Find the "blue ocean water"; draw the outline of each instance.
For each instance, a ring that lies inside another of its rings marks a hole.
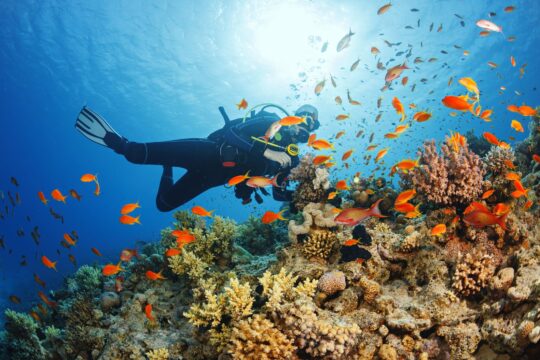
[[[519,119],[527,129],[528,119],[506,111],[507,104],[538,105],[540,3],[536,1],[395,1],[385,14],[376,15],[384,1],[56,1],[4,0],[0,4],[0,81],[1,125],[0,188],[2,192],[0,230],[7,248],[0,248],[0,311],[8,307],[23,311],[36,301],[39,287],[33,280],[33,272],[40,276],[51,290],[60,286],[65,276],[76,269],[59,243],[64,233],[74,230],[81,236],[77,246],[70,250],[78,264],[115,261],[123,248],[158,240],[161,229],[172,223],[172,213],[160,213],[154,205],[161,167],[131,164],[117,154],[85,139],[74,128],[75,118],[83,105],[88,105],[109,120],[116,130],[129,139],[141,142],[203,137],[224,125],[217,108],[222,104],[233,119],[245,115],[234,106],[244,97],[251,105],[269,102],[279,104],[292,111],[305,102],[318,107],[322,126],[316,136],[331,139],[340,129],[347,132],[336,144],[336,159],[347,149],[356,149],[348,170],[338,165],[331,173],[335,179],[348,178],[355,173],[387,175],[388,167],[379,170],[372,160],[365,166],[363,159],[371,132],[378,147],[390,147],[384,163],[393,164],[406,157],[411,158],[425,139],[442,140],[451,130],[463,133],[472,129],[478,135],[488,130],[507,142],[512,135],[518,141],[528,135],[510,129],[510,120]],[[242,206],[231,190],[217,187],[180,208],[200,205],[239,221],[279,208],[280,204],[266,197],[264,204]],[[467,113],[453,118],[441,103],[443,96],[465,94],[457,79],[471,76],[480,86],[482,107],[493,110],[492,122],[485,122]],[[400,122],[390,102],[394,96],[402,100],[409,120],[413,113],[408,104],[434,112],[431,121],[416,123],[395,141],[383,138]],[[39,190],[48,195],[56,187],[66,193],[73,188],[83,197],[80,202],[70,197],[66,204],[51,202],[53,209],[65,217],[64,224],[54,219],[36,195]],[[401,74],[409,79],[405,87],[399,78],[388,90],[382,91],[386,70],[376,69],[379,61],[387,68],[407,62],[411,69]],[[139,200],[142,225],[126,226],[117,222],[121,205]],[[483,37],[475,23],[482,18],[502,26],[503,32]],[[98,173],[103,192],[95,197],[93,185],[78,181],[83,173]],[[348,47],[337,53],[336,44],[350,29],[354,34]],[[40,261],[42,254],[58,262],[58,273],[44,267]],[[41,235],[39,247],[33,242],[29,232],[37,225]],[[21,203],[12,208],[7,193],[20,195]],[[353,107],[347,103],[347,91],[363,105]],[[326,78],[325,87],[318,97],[314,92],[315,85]],[[8,296],[15,294],[23,300],[20,305],[9,303]],[[341,122],[334,119],[340,113],[350,114],[350,118]],[[89,249],[97,247],[105,256],[98,259]],[[342,109],[333,98],[339,95],[345,100]],[[351,64],[360,59],[357,69],[350,71]],[[509,5],[516,7],[511,13],[502,10]],[[370,48],[377,47],[381,54],[372,55]],[[510,65],[510,55],[516,59],[517,66]],[[12,176],[18,180],[18,187],[9,181]],[[184,171],[175,168],[175,178]],[[378,110],[377,101],[381,96],[382,106]],[[320,51],[326,41],[327,51]],[[381,111],[381,121],[374,121]],[[354,136],[363,129],[364,136]],[[418,56],[423,62],[413,63]],[[24,236],[16,235],[22,228]]]

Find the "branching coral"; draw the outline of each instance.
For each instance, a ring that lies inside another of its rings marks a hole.
[[[441,205],[467,205],[481,194],[483,190],[483,178],[485,171],[480,157],[470,150],[466,144],[455,149],[447,144],[441,146],[442,155],[438,154],[435,143],[431,141],[424,144],[423,151],[418,152],[421,165],[401,175],[406,183],[410,183],[415,190],[430,202]]]
[[[72,277],[68,278],[67,283],[67,288],[70,293],[75,294],[85,294],[91,296],[99,291],[101,286],[103,277],[99,268],[87,265],[83,265],[78,269]]]
[[[276,252],[276,246],[282,245],[288,242],[287,222],[277,221],[270,224],[265,224],[260,221],[260,219],[253,216],[250,216],[244,223],[238,226],[238,234],[236,243],[240,245],[254,255],[273,254]]]
[[[325,199],[325,195],[330,186],[328,169],[319,167],[313,164],[313,157],[311,154],[307,154],[302,157],[298,166],[291,170],[289,177],[289,180],[294,181],[298,181],[299,183],[293,195],[293,204],[296,209],[301,210],[310,202],[317,203],[322,201]]]
[[[17,360],[24,360],[31,359],[40,360],[46,358],[46,353],[37,335],[38,325],[33,318],[26,314],[16,312],[9,309],[5,311],[5,316],[6,320],[5,325],[6,334],[4,339],[5,343],[4,346],[8,354],[10,359]]]
[[[317,259],[326,260],[330,254],[337,240],[337,238],[334,232],[327,230],[313,230],[307,236],[304,241],[301,248],[303,254],[307,259],[311,259],[315,258]]]
[[[493,257],[489,254],[478,251],[475,251],[468,253],[458,262],[453,278],[453,288],[460,294],[465,297],[477,294],[479,292],[488,285],[490,280],[494,276],[495,267]]]
[[[169,353],[168,349],[164,348],[159,348],[161,349],[155,349],[148,352],[146,354],[149,360],[168,360],[169,358]]]

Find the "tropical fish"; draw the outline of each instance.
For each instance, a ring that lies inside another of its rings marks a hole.
[[[349,188],[346,182],[346,180],[339,180],[336,184],[336,186],[335,186],[337,190],[348,190]]]
[[[371,54],[376,55],[380,53],[380,50],[376,47],[371,47]]]
[[[395,133],[391,132],[393,133],[387,133],[383,136],[386,138],[391,139],[396,139],[399,135]]]
[[[400,169],[403,170],[407,171],[412,169],[418,166],[419,164],[419,159],[415,160],[409,159],[405,159],[396,164],[395,166]]]
[[[126,204],[122,207],[120,212],[122,215],[126,215],[129,214],[135,210],[135,209],[140,208],[139,202],[138,201],[135,203],[130,203]]]
[[[101,192],[100,185],[98,181],[96,181],[95,184],[96,187],[95,188],[94,194],[95,196],[99,196]]]
[[[243,175],[239,175],[235,176],[228,181],[228,186],[235,186],[241,183],[249,178],[249,174],[250,170],[249,170]]]
[[[491,67],[493,68],[497,68],[498,66],[498,64],[494,62],[490,61],[489,60],[487,64]]]
[[[73,254],[69,254],[68,257],[71,263],[76,267],[77,267],[77,262],[75,256]]]
[[[151,304],[147,304],[144,311],[147,318],[151,323],[155,323],[156,321],[152,314],[152,306]]]
[[[519,121],[515,120],[512,120],[511,123],[511,128],[512,128],[518,132],[524,132],[524,129],[522,125]]]
[[[312,133],[308,138],[307,145],[310,146],[311,146],[311,145],[316,138],[316,134],[314,133]]]
[[[473,104],[468,103],[464,98],[456,96],[445,96],[442,100],[443,105],[444,105],[449,108],[456,110],[463,111],[472,111],[473,105]]]
[[[391,8],[392,4],[390,3],[388,3],[379,8],[377,12],[377,15],[381,15],[385,13]]]
[[[313,158],[313,164],[315,165],[319,165],[324,163],[331,159],[333,157],[326,155],[319,155]]]
[[[246,182],[246,186],[253,188],[263,188],[269,186],[273,186],[277,187],[278,186],[277,181],[277,176],[273,178],[269,178],[262,176],[254,176],[249,178]],[[203,216],[211,216],[212,211],[208,213],[205,215],[200,215]]]
[[[311,144],[311,148],[312,147],[317,150],[326,149],[334,149],[333,144],[328,141],[324,139],[316,139],[318,140],[314,140]]]
[[[121,262],[117,262],[119,263],[115,265],[113,264],[108,264],[104,266],[102,270],[102,274],[105,276],[110,276],[115,275],[119,272],[121,271],[125,271],[120,267]]]
[[[83,174],[80,179],[81,182],[93,182],[97,181],[97,173],[96,175],[87,173],[88,174]]]
[[[336,120],[341,121],[341,120],[345,120],[349,118],[349,115],[347,114],[340,114],[336,116]]]
[[[402,65],[398,65],[391,68],[387,70],[387,72],[385,76],[385,82],[389,83],[390,82],[396,79],[401,75],[404,70],[409,69],[404,62]]]
[[[537,163],[540,163],[540,155],[536,154],[533,154],[532,156],[533,160]]]
[[[135,217],[128,215],[121,215],[119,219],[119,222],[123,224],[128,225],[141,224],[139,218],[140,220],[140,215],[136,217]]]
[[[336,96],[335,99],[336,104],[341,105],[342,105],[342,98],[340,96]]]
[[[78,194],[76,190],[72,189],[70,189],[69,192],[71,196],[79,201],[81,200],[81,196]]]
[[[35,273],[33,273],[33,276],[34,280],[36,283],[44,288],[46,287],[46,283]]]
[[[360,61],[360,59],[358,59],[351,65],[350,70],[351,72],[355,70],[357,67]]]
[[[122,250],[120,256],[120,260],[126,262],[130,262],[133,257],[139,257],[138,252],[136,249],[129,249],[127,248]]]
[[[482,209],[476,209],[468,213],[463,216],[463,220],[466,224],[474,226],[479,228],[492,225],[498,224],[504,230],[506,230],[506,226],[505,223],[508,213],[504,214],[500,216],[497,216],[490,212]]]
[[[357,106],[355,105],[361,105],[361,103],[359,101],[352,99],[351,95],[350,97],[350,92],[348,88],[347,91],[347,96],[349,104]],[[339,118],[338,120],[340,120]],[[348,119],[348,116],[347,117]]]
[[[338,43],[336,48],[337,52],[339,52],[349,46],[351,38],[354,34],[350,29],[348,34],[343,37]]]
[[[278,122],[279,124],[283,126],[290,126],[297,125],[303,123],[305,124],[306,123],[306,119],[305,117],[293,116],[287,116],[283,118],[281,118]]]
[[[165,256],[169,257],[176,256],[180,255],[181,253],[181,249],[175,248],[170,248],[165,252]]]
[[[510,13],[508,12],[513,12],[515,10],[515,6],[508,6],[504,8],[504,11]]]
[[[10,295],[9,298],[9,300],[15,304],[19,304],[21,303],[21,299],[18,296],[14,295]]]
[[[64,233],[63,237],[64,239],[69,245],[74,246],[76,245],[76,241],[67,233]]]
[[[479,93],[479,89],[477,84],[473,79],[469,77],[465,77],[458,80],[459,83],[463,86],[470,92],[472,92],[478,95]]]
[[[517,66],[516,65],[516,62],[514,57],[512,56],[510,56],[510,62],[512,66],[513,67]]]
[[[403,77],[401,82],[403,86],[406,86],[408,82],[408,77],[406,76],[407,77]]]
[[[432,236],[442,236],[445,232],[446,234],[446,225],[442,223],[436,225],[431,229],[430,234]]]
[[[246,100],[244,98],[237,104],[236,105],[238,110],[243,109],[247,109],[248,104]]]
[[[42,263],[48,268],[53,269],[56,271],[57,271],[56,267],[57,261],[53,262],[48,258],[44,255],[43,255],[41,259]]]
[[[420,213],[419,209],[421,205],[422,204],[418,204],[413,210],[405,213],[405,217],[408,218],[416,218],[420,216],[421,215],[421,211]]]
[[[481,28],[485,29],[489,31],[500,32],[502,32],[502,27],[499,26],[490,21],[486,20],[478,20],[476,23],[477,26]]]
[[[99,250],[97,248],[93,247],[92,246],[91,250],[95,255],[101,257],[103,256]]]
[[[286,220],[282,215],[285,210],[285,208],[277,213],[269,210],[265,212],[260,221],[264,224],[270,224],[277,220]]]
[[[535,116],[536,114],[536,110],[531,107],[526,105],[521,105],[523,106],[519,106],[518,111],[521,115],[526,116]]]
[[[392,105],[398,115],[401,115],[401,120],[399,121],[403,121],[405,118],[405,114],[403,105],[397,97],[394,97],[392,101]]]
[[[394,209],[399,212],[404,213],[410,213],[415,211],[416,207],[412,204],[408,202],[404,201],[406,202],[394,203]]]
[[[150,270],[149,270],[145,272],[147,278],[153,281],[160,280],[165,280],[166,278],[162,276],[162,271],[161,271],[158,273],[156,273]]]
[[[332,200],[336,197],[338,193],[337,191],[334,191],[329,193],[327,198],[328,200]]]
[[[508,213],[511,210],[509,206],[504,203],[499,203],[495,205],[493,209],[493,214],[498,216],[501,215]]]
[[[493,194],[495,190],[493,189],[491,189],[486,191],[482,194],[481,198],[483,199],[487,199]]]
[[[211,217],[213,212],[216,210],[207,211],[204,207],[200,206],[196,205],[198,206],[194,206],[191,208],[191,212],[196,215],[204,217]]]
[[[413,115],[413,119],[418,122],[424,122],[428,120],[432,117],[432,114],[428,112],[424,111],[419,111],[421,112],[418,112]]]
[[[45,205],[47,205],[48,201],[45,196],[43,192],[41,191],[39,191],[38,194],[38,196],[41,202]]]
[[[511,196],[514,198],[519,198],[523,196],[526,197],[528,197],[528,193],[529,189],[525,189],[520,180],[515,180],[514,179],[513,184],[516,189],[516,190],[511,193]]]
[[[416,195],[416,191],[415,189],[411,189],[409,190],[405,190],[400,193],[397,197],[394,203],[396,205],[398,205],[406,203]]]
[[[490,144],[494,145],[499,146],[501,142],[499,141],[495,135],[489,132],[485,132],[484,131],[483,136]]]
[[[355,149],[351,149],[347,151],[342,155],[342,156],[341,160],[344,161],[348,159],[352,154],[354,150]]]
[[[338,139],[345,134],[345,131],[339,131],[335,136],[336,141]]]
[[[324,88],[325,84],[325,80],[324,80],[320,82],[316,85],[314,92],[318,97],[320,94]]]
[[[334,220],[337,224],[341,224],[345,225],[354,226],[358,225],[360,222],[371,216],[380,218],[387,217],[382,215],[379,208],[379,203],[383,200],[379,198],[369,209],[365,208],[348,208],[343,210],[338,214]]]
[[[124,278],[123,276],[117,276],[115,280],[115,290],[117,293],[122,291],[123,290],[123,286]]]
[[[65,199],[66,201],[67,196],[64,196],[58,189],[54,189],[51,193],[51,197],[55,200],[60,202],[66,203]]]
[[[51,301],[41,290],[40,292],[39,290],[38,295],[40,298],[48,307],[53,308],[57,306],[57,303],[53,301]]]
[[[355,239],[348,239],[350,240],[346,240],[343,244],[343,246],[353,246],[359,244],[359,241]]]
[[[377,153],[377,154],[374,161],[377,162],[384,157],[387,153],[389,149],[390,148],[385,148],[381,150]]]

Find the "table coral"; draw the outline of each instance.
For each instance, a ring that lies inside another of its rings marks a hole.
[[[469,149],[466,144],[455,151],[447,144],[441,145],[441,155],[438,152],[434,141],[424,143],[424,149],[418,152],[421,165],[401,175],[406,183],[410,183],[413,188],[430,202],[441,205],[467,205],[481,194],[483,190],[483,178],[485,171],[481,158]]]

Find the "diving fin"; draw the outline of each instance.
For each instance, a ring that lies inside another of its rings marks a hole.
[[[108,139],[116,137],[122,138],[106,121],[105,119],[88,107],[84,106],[78,115],[75,126],[78,131],[85,137],[94,142],[103,146],[112,147],[104,140],[109,133]]]

